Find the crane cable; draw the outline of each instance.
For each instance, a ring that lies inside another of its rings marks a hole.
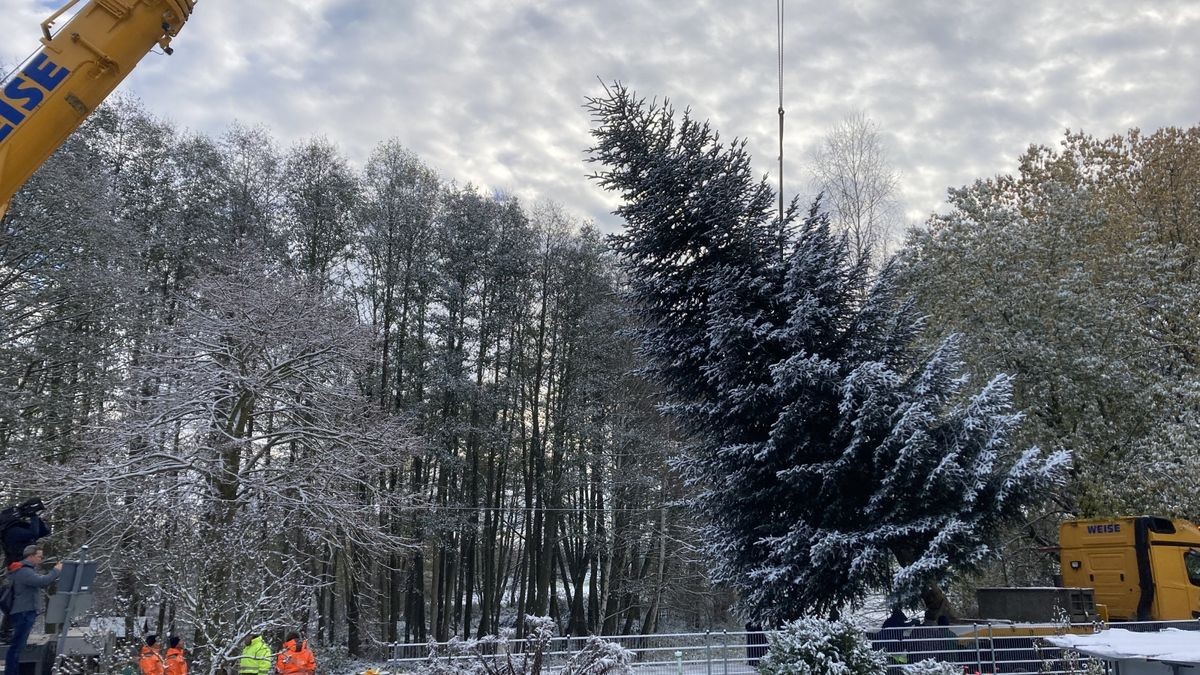
[[[783,36],[784,0],[777,0],[777,30],[778,60],[777,64],[778,74],[778,83],[779,105],[778,109],[779,125],[779,218],[780,237],[782,235],[784,212],[784,197],[783,178],[784,156],[784,120],[785,112],[783,104],[784,69],[783,52]]]

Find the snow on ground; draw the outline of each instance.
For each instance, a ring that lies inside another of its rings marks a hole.
[[[1088,635],[1066,635],[1047,637],[1047,641],[1059,647],[1069,648],[1084,654],[1104,659],[1138,659],[1200,665],[1200,642],[1195,631],[1187,631],[1169,628],[1159,632],[1137,632],[1115,628]]]
[[[755,675],[758,671],[753,667],[742,662],[729,664],[715,663],[711,665],[706,664],[688,663],[684,664],[681,671],[675,664],[634,664],[633,668],[637,675],[691,675]],[[381,666],[376,664],[377,675],[405,675],[415,671],[415,667],[408,664],[399,667],[395,666]],[[363,675],[366,668],[358,669],[348,668],[332,671],[337,675]],[[554,668],[550,668],[549,672],[554,672]]]

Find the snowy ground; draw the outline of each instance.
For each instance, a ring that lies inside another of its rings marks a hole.
[[[706,664],[687,663],[683,665],[681,670],[675,663],[665,664],[649,664],[635,665],[635,671],[640,675],[705,675],[756,675],[756,669],[743,662],[724,665],[715,663],[711,668]],[[358,669],[350,668],[338,671],[332,675],[362,675],[366,667]],[[385,671],[389,675],[396,675],[413,672],[412,668],[394,668]]]
[[[1069,648],[1098,658],[1115,660],[1126,659],[1138,659],[1200,665],[1200,642],[1195,631],[1187,631],[1169,628],[1160,632],[1149,633],[1113,628],[1090,635],[1064,635],[1046,638],[1050,642],[1060,647]]]

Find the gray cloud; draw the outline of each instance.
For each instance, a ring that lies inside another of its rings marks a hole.
[[[202,0],[171,58],[151,55],[124,86],[157,113],[189,129],[217,134],[234,121],[268,126],[285,144],[319,133],[334,141],[361,166],[377,143],[395,137],[447,178],[516,194],[526,201],[553,200],[608,229],[617,228],[613,199],[586,180],[584,151],[590,142],[584,98],[601,92],[601,81],[619,79],[647,97],[665,97],[714,123],[726,138],[745,137],[762,173],[774,172],[777,151],[775,4],[732,0],[457,0],[294,0],[290,2]],[[828,2],[788,1],[786,30],[787,192],[808,193],[806,157],[824,132],[848,112],[862,110],[881,126],[902,179],[904,207],[912,220],[939,208],[947,188],[1014,169],[1016,157],[1031,143],[1055,144],[1066,127],[1099,135],[1200,122],[1200,77],[1195,71],[1200,6],[1188,1],[1056,3],[1033,2]],[[0,61],[17,62],[36,46],[37,24],[57,2],[0,0]]]

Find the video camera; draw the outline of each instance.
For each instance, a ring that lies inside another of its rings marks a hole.
[[[37,515],[46,509],[40,498],[33,498],[24,502],[0,510],[0,537],[6,564],[20,559],[23,548],[50,534],[50,527]]]
[[[35,516],[46,509],[40,498],[35,497],[19,504],[7,507],[0,511],[0,523],[5,523],[8,521],[17,519],[26,520]]]

